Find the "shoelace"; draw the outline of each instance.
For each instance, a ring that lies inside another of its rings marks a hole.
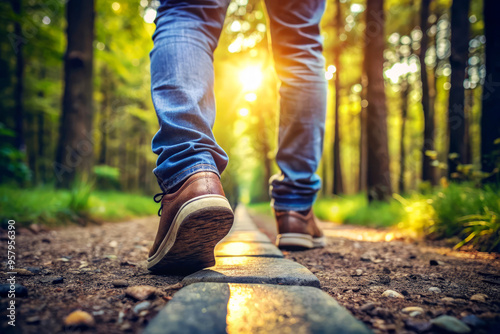
[[[154,198],[153,198],[156,203],[161,203],[158,212],[158,216],[161,216],[162,210],[162,208],[163,204],[161,202],[163,198],[167,193],[166,192],[162,192],[155,195]]]

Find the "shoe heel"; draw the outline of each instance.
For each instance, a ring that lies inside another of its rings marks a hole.
[[[277,236],[277,246],[281,248],[304,248],[309,249],[314,248],[314,245],[312,236],[306,234],[296,233],[282,233]]]
[[[234,214],[227,200],[223,196],[205,195],[196,198],[186,204],[180,209],[178,214],[174,219],[171,229],[160,246],[156,254],[148,259],[148,270],[159,273],[179,273],[188,274],[215,264],[214,249],[216,244],[227,235],[233,224]]]

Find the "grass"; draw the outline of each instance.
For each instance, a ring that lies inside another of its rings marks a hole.
[[[358,194],[332,198],[323,198],[318,200],[315,204],[314,209],[316,214],[320,219],[329,221],[374,227],[388,227],[398,224],[404,214],[404,211],[400,204],[394,201],[386,202],[375,202],[368,205],[368,201],[364,194]]]
[[[369,203],[363,194],[351,195],[332,198],[321,198],[315,203],[314,208],[316,214],[321,220],[375,227],[394,227],[404,231],[413,236],[422,236],[432,239],[456,239],[456,248],[470,246],[483,251],[495,251],[500,252],[500,192],[498,188],[492,187],[478,187],[470,183],[449,183],[425,193],[416,193],[403,197],[395,194],[393,199],[388,202],[379,202]],[[250,210],[260,213],[271,214],[269,203],[257,203],[249,205]]]
[[[156,214],[159,207],[149,196],[112,191],[93,191],[89,185],[82,185],[69,190],[61,190],[48,186],[44,186],[28,189],[21,189],[3,185],[0,188],[0,217],[3,225],[8,219],[14,219],[19,225],[27,225],[33,223],[42,223],[49,226],[61,225],[73,221],[79,221],[83,219],[113,221],[122,220],[134,217],[152,215]]]
[[[363,194],[358,194],[332,198],[322,198],[317,200],[314,206],[314,213],[322,220],[343,223],[376,227],[385,227],[392,226],[398,223],[404,211],[400,204],[394,201],[388,203],[382,202],[374,203],[369,206],[368,202]],[[262,203],[252,203],[248,205],[249,210],[256,213],[268,215],[273,215],[268,201]]]

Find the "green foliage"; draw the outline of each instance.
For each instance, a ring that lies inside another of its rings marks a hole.
[[[90,207],[89,204],[89,199],[92,191],[93,185],[90,183],[83,183],[83,182],[76,185],[70,189],[70,199],[68,205],[68,209],[72,212],[79,216],[86,216],[87,213]]]
[[[457,235],[464,239],[460,246],[469,242],[475,243],[482,241],[482,249],[491,250],[497,245],[500,240],[498,216],[500,212],[500,192],[496,189],[490,187],[482,188],[478,188],[467,184],[461,185],[452,183],[446,188],[436,194],[432,200],[432,205],[436,213],[436,221],[431,232],[436,234],[439,237],[449,237]]]
[[[397,195],[396,199],[402,204],[406,213],[402,221],[398,224],[399,228],[413,231],[433,239],[452,238],[457,237],[463,240],[454,247],[459,248],[468,244],[474,245],[478,248],[486,251],[497,250],[500,242],[500,225],[498,218],[500,211],[500,194],[498,190],[491,187],[477,187],[470,183],[451,183],[445,185],[431,194],[426,195],[420,194],[414,194],[408,200]]]
[[[106,165],[97,165],[99,166],[94,166],[93,170],[95,178],[96,187],[101,190],[120,190],[121,187],[120,182],[120,169]]]
[[[318,200],[314,207],[315,212],[319,219],[336,222],[376,227],[387,227],[392,226],[398,223],[404,215],[404,211],[398,203],[394,201],[386,202],[374,202],[369,204],[364,194],[353,195],[331,198],[326,198]]]
[[[116,221],[135,217],[156,215],[159,208],[159,205],[153,201],[152,197],[136,194],[130,194],[112,191],[94,191],[91,196],[89,201],[90,209],[90,216],[96,219],[110,221]]]
[[[140,216],[155,215],[159,206],[148,196],[108,191],[92,191],[91,184],[81,184],[70,190],[55,189],[50,186],[44,186],[28,189],[0,185],[0,218],[3,225],[8,219],[14,219],[19,224],[24,226],[33,223],[40,223],[50,226],[64,225],[70,222],[84,222],[88,220],[106,220],[115,221]]]
[[[25,160],[25,154],[17,149],[7,141],[15,136],[15,133],[11,130],[6,128],[1,122],[0,124],[0,183],[8,182],[13,183],[23,184],[31,178],[31,172],[24,162]]]

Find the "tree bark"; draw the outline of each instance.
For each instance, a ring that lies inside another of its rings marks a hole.
[[[405,175],[405,163],[406,157],[405,140],[406,126],[408,110],[408,105],[409,85],[407,75],[403,79],[401,97],[401,127],[400,150],[400,173],[398,183],[398,188],[400,194],[404,193],[405,189],[405,181],[404,183]]]
[[[105,64],[102,69],[102,85],[101,89],[102,95],[101,110],[100,127],[99,132],[100,130],[101,139],[98,163],[104,165],[108,161],[106,160],[107,152],[108,135],[109,117],[110,93],[111,89],[110,84],[110,75],[112,75]]]
[[[448,172],[448,176],[452,178],[456,172],[458,164],[464,164],[466,155],[465,130],[465,121],[466,123],[464,108],[465,94],[464,85],[466,66],[468,58],[469,36],[469,21],[468,16],[470,4],[470,0],[454,0],[451,9],[451,53],[450,57],[451,75],[450,82],[451,86],[449,96],[448,117],[449,141]]]
[[[24,107],[23,103],[24,83],[24,70],[25,66],[23,52],[23,43],[19,43],[15,51],[16,57],[16,66],[15,73],[16,81],[14,89],[15,117],[15,131],[16,135],[15,140],[15,147],[22,152],[26,151],[24,127]],[[13,10],[17,17],[14,26],[14,34],[20,38],[23,34],[20,19],[22,12],[22,0],[12,0],[11,2]]]
[[[431,158],[426,152],[435,150],[434,139],[435,124],[434,121],[434,106],[431,102],[431,94],[429,85],[429,81],[425,59],[428,47],[429,39],[427,32],[428,29],[429,7],[432,0],[422,0],[421,4],[420,19],[420,25],[422,32],[421,46],[419,54],[420,72],[422,87],[422,97],[421,101],[422,105],[424,122],[424,138],[422,150],[422,180],[430,182],[433,186],[437,184],[437,178],[436,169],[432,164],[433,160]]]
[[[342,173],[340,158],[340,148],[339,117],[340,95],[340,60],[342,43],[339,38],[335,47],[334,56],[334,66],[336,67],[335,80],[335,98],[334,121],[334,144],[333,148],[334,170],[333,190],[333,194],[338,195],[344,192],[343,186]],[[339,36],[342,28],[342,16],[340,0],[336,0],[337,13],[336,14],[336,26],[337,36]]]
[[[481,131],[481,158],[482,170],[491,174],[498,165],[498,155],[499,145],[494,143],[496,139],[500,138],[500,127],[499,123],[500,111],[500,93],[499,89],[500,85],[500,40],[498,33],[500,30],[500,21],[496,15],[500,9],[500,3],[495,0],[484,0],[484,13],[486,46],[485,50],[486,64],[486,76],[485,83],[483,87],[482,104]],[[491,183],[499,180],[497,171],[496,175],[492,175],[482,181],[486,183]],[[495,150],[497,152],[495,157]]]
[[[385,47],[384,20],[384,0],[368,0],[366,12],[365,46],[364,67],[367,81],[366,92],[366,97],[368,102],[367,111],[367,136],[368,150],[367,159],[368,171],[367,176],[368,198],[370,201],[375,200],[387,200],[392,194],[392,190],[389,163],[389,156],[387,132],[387,119],[386,99],[383,72],[383,65],[384,61],[383,54]]]
[[[92,122],[93,118],[92,95],[93,51],[94,25],[94,0],[72,0],[67,2],[66,8],[67,22],[67,48],[64,61],[65,83],[62,115],[60,123],[59,138],[56,159],[54,166],[58,187],[69,187],[77,177],[83,179],[90,175],[93,159]]]

